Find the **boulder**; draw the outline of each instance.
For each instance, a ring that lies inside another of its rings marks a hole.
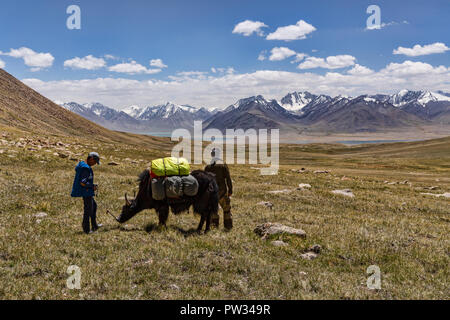
[[[271,244],[277,247],[289,246],[288,245],[288,244],[283,241],[279,240],[275,241],[272,241]]]
[[[48,214],[44,212],[40,212],[33,215],[35,218],[43,218],[48,216]]]
[[[342,195],[353,198],[354,196],[353,192],[349,189],[344,189],[342,190],[333,190],[332,192],[333,194]]]
[[[264,239],[271,235],[285,234],[298,236],[304,238],[306,237],[306,232],[300,229],[298,229],[287,226],[277,223],[265,223],[260,225],[255,228],[254,232]]]
[[[281,194],[285,193],[284,194],[292,192],[294,190],[288,189],[285,189],[281,190],[270,191],[267,193],[276,194]]]
[[[312,260],[317,258],[318,256],[319,255],[313,252],[307,252],[305,253],[300,255],[301,258],[307,260]]]
[[[450,198],[450,193],[437,194],[429,193],[420,193],[423,195],[428,195],[436,197],[439,197]]]
[[[264,207],[268,208],[272,210],[274,206],[271,202],[263,201],[260,202],[256,205],[266,206]]]
[[[310,184],[302,183],[298,186],[297,190],[306,190],[311,188],[311,185]]]

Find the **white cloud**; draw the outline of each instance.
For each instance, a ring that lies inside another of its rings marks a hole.
[[[259,54],[257,59],[260,61],[263,61],[267,59],[266,57],[267,51],[268,50],[264,50],[259,53],[261,54]]]
[[[356,58],[350,55],[338,55],[336,56],[330,56],[325,59],[323,58],[311,57],[307,57],[304,62],[299,65],[298,68],[301,69],[323,68],[330,69],[337,69],[355,65]]]
[[[9,53],[3,53],[1,54],[16,58],[22,58],[27,66],[31,67],[31,71],[39,71],[44,68],[51,67],[54,61],[54,57],[49,53],[38,53],[26,47],[22,47],[18,49],[11,49]]]
[[[424,75],[425,74],[443,74],[448,73],[449,69],[444,66],[434,67],[427,63],[419,62],[415,62],[407,60],[402,63],[391,63],[379,72],[398,76]],[[447,78],[447,82],[449,81]]]
[[[91,55],[82,58],[76,57],[72,59],[64,61],[64,67],[68,67],[73,69],[77,69],[94,70],[102,68],[106,66],[106,61],[102,58],[97,58]]]
[[[232,33],[239,34],[241,34],[245,36],[249,36],[255,33],[259,36],[264,36],[264,34],[262,30],[262,28],[268,27],[267,25],[262,22],[257,21],[245,20],[245,21],[238,23],[235,27]]]
[[[133,60],[131,62],[127,63],[123,63],[117,64],[108,68],[109,71],[121,73],[134,74],[155,74],[161,72],[161,69],[149,69]]]
[[[310,24],[302,20],[299,20],[296,25],[291,25],[277,28],[275,32],[269,34],[266,38],[268,40],[282,40],[287,41],[305,39],[307,34],[311,33],[317,29]]]
[[[449,50],[450,50],[444,43],[437,42],[432,44],[422,46],[418,44],[412,47],[414,48],[397,47],[399,48],[393,50],[393,54],[398,55],[402,54],[408,56],[417,56],[433,54],[439,53],[443,53]]]
[[[301,61],[306,57],[307,57],[307,54],[301,53],[297,53],[295,56],[294,60],[290,62],[293,63],[297,63]]]
[[[0,59],[0,68],[5,68],[6,65],[4,61]]]
[[[269,58],[270,61],[279,61],[293,56],[296,55],[296,52],[286,47],[275,47],[271,50],[271,54]]]
[[[109,54],[105,54],[104,57],[105,59],[112,60],[118,60],[119,58],[113,55]]]
[[[163,63],[162,59],[154,59],[150,61],[150,65],[151,67],[155,67],[161,69],[169,67]]]
[[[358,65],[360,64],[355,64],[353,68],[348,71],[349,74],[356,75],[365,75],[372,74],[374,71],[364,66]]]
[[[389,26],[397,25],[402,24],[409,24],[409,22],[405,20],[401,22],[390,21],[392,22],[384,23],[379,24],[381,25],[376,25],[370,26],[365,28],[365,30],[379,30]]]
[[[104,78],[80,80],[48,81],[43,81],[36,79],[25,79],[24,82],[52,100],[85,102],[98,101],[117,108],[132,104],[143,105],[158,104],[167,101],[175,101],[196,106],[215,107],[226,107],[234,103],[241,98],[261,94],[268,99],[274,98],[280,99],[288,92],[294,91],[300,88],[314,93],[333,95],[343,94],[354,96],[362,94],[391,93],[407,88],[414,90],[440,90],[447,91],[450,86],[450,68],[442,66],[433,66],[420,62],[406,61],[402,63],[389,64],[383,69],[371,73],[363,72],[343,73],[329,72],[324,75],[307,72],[291,72],[268,70],[260,70],[252,73],[236,74],[219,74],[215,76],[209,76],[199,71],[180,73],[185,75],[172,80],[137,80],[118,78]],[[356,66],[355,70],[362,70]]]

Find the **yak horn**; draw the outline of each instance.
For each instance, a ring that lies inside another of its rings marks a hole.
[[[131,205],[131,204],[128,199],[127,197],[127,193],[125,193],[125,200],[127,205]]]

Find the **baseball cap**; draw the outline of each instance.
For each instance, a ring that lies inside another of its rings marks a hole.
[[[90,153],[89,153],[88,157],[91,158],[93,158],[99,166],[100,164],[100,157],[98,153],[96,152],[92,152]]]

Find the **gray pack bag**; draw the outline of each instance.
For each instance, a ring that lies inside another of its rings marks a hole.
[[[165,191],[165,186],[164,179],[158,179],[154,178],[156,179],[152,179],[152,197],[154,200],[161,201],[165,199],[166,198]]]
[[[183,196],[183,182],[181,177],[179,176],[172,176],[166,178],[164,183],[165,185],[165,189],[167,198],[178,198],[182,196]]]
[[[180,179],[182,179],[184,195],[189,196],[196,196],[198,192],[199,186],[198,182],[195,177],[194,177],[191,175],[187,176],[184,176]]]

